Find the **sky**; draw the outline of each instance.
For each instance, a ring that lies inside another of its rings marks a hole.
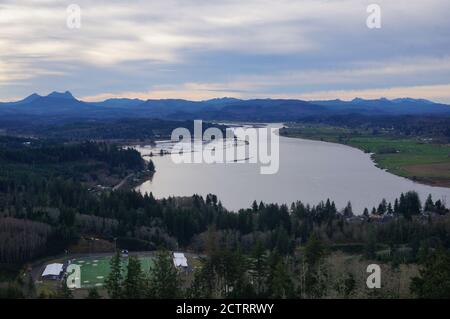
[[[126,1],[122,0],[0,0],[0,101],[9,101],[22,98],[32,93],[47,94],[53,91],[70,91],[78,98],[89,101],[96,101],[116,97],[143,98],[178,98],[201,100],[219,97],[254,98],[297,98],[306,100],[399,97],[424,98],[450,104],[450,0],[171,0]],[[381,10],[381,28],[368,28],[366,21],[370,14],[366,9],[375,2]],[[74,14],[68,8],[72,3],[80,8],[80,20],[73,20]]]

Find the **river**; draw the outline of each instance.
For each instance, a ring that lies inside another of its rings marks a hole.
[[[190,196],[196,193],[205,196],[209,193],[216,194],[226,208],[233,210],[249,207],[254,200],[269,203],[289,204],[298,200],[313,205],[328,198],[336,203],[338,208],[343,208],[350,200],[355,214],[361,214],[365,207],[371,208],[378,205],[383,198],[392,202],[403,192],[413,190],[418,191],[423,203],[428,195],[432,194],[434,200],[440,199],[445,202],[450,196],[450,188],[434,187],[420,184],[394,175],[376,167],[368,154],[348,146],[331,143],[294,138],[280,137],[279,144],[279,171],[274,175],[260,175],[260,165],[239,162],[208,164],[204,163],[192,164],[175,164],[170,155],[152,157],[157,171],[152,179],[137,187],[140,192],[152,192],[156,199],[171,196]],[[149,146],[135,148],[143,155],[158,151]],[[164,142],[155,147],[164,148]]]

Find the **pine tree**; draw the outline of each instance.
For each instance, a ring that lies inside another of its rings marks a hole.
[[[419,277],[412,278],[411,291],[420,298],[441,299],[450,299],[450,253],[444,249],[440,248],[428,257],[419,271]]]
[[[352,207],[350,200],[347,204],[347,205],[344,209],[343,215],[348,218],[354,216],[353,210]]]
[[[325,294],[326,294],[326,283],[327,271],[324,265],[324,259],[326,252],[326,248],[322,242],[317,238],[315,236],[311,236],[308,242],[305,247],[304,255],[304,259],[306,264],[306,268],[304,287],[304,294],[311,298],[319,298]]]
[[[255,290],[258,295],[262,295],[264,291],[264,284],[266,273],[266,267],[267,259],[264,247],[261,241],[258,240],[256,243],[251,255],[252,259],[251,269],[255,285]]]
[[[363,215],[364,216],[367,218],[369,217],[369,212],[367,208],[364,208]]]
[[[123,283],[123,297],[129,299],[138,299],[144,297],[144,275],[141,269],[141,264],[139,260],[136,256],[131,256],[128,258],[127,273]]]
[[[398,215],[400,214],[399,207],[399,202],[397,198],[396,197],[394,204],[394,209],[393,207],[394,213],[394,215]]]
[[[148,293],[147,293],[150,298],[161,299],[170,299],[177,298],[181,297],[180,282],[178,271],[175,267],[173,263],[171,255],[168,251],[159,251],[156,255],[155,261],[150,271],[150,275]]]
[[[421,204],[420,199],[417,192],[413,191],[408,191],[405,195],[401,196],[400,203],[400,208],[401,212],[406,219],[411,220],[412,216],[420,214],[421,210]]]
[[[105,282],[106,286],[109,296],[113,299],[118,299],[122,297],[122,284],[123,278],[122,271],[122,267],[121,263],[122,263],[120,255],[118,251],[115,256],[111,258],[110,263],[110,268],[111,270]]]
[[[305,247],[305,260],[309,267],[314,267],[319,264],[319,263],[324,256],[325,254],[325,248],[322,242],[314,236],[311,236],[308,242]]]
[[[147,169],[151,172],[155,172],[155,166],[152,160],[149,160],[148,164],[147,165]]]
[[[393,210],[391,202],[389,202],[387,209],[387,213],[390,217],[391,216],[394,214],[394,210]]]
[[[241,252],[239,248],[236,251],[227,253],[225,258],[223,259],[222,264],[219,268],[222,268],[224,271],[224,282],[227,289],[225,291],[225,296],[229,298],[252,298],[255,296],[255,292],[250,282],[247,273],[248,268],[249,270],[249,265],[248,261]]]
[[[257,200],[253,201],[252,205],[252,209],[254,212],[258,211],[258,205],[256,201]]]
[[[277,262],[274,270],[270,284],[271,298],[282,298],[284,299],[293,297],[294,292],[294,285],[291,278],[292,276],[288,270],[286,265],[282,259]]]
[[[379,205],[377,210],[377,214],[380,215],[384,215],[387,211],[387,204],[386,199],[383,198],[382,202]]]
[[[424,210],[428,212],[432,212],[435,211],[435,206],[432,199],[432,195],[430,194],[429,194],[426,201],[424,206]]]
[[[376,215],[377,213],[377,211],[375,207],[373,207],[371,213],[371,215]]]

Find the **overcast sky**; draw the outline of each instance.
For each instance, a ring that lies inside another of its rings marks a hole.
[[[75,96],[87,100],[98,100],[113,97],[209,99],[213,97],[331,99],[402,97],[424,98],[450,103],[450,0],[234,0],[154,0],[140,1],[106,0],[89,1],[79,0],[0,0],[0,100],[5,101],[23,97],[33,92],[45,94],[55,90],[61,91],[70,90]],[[366,24],[367,6],[375,2],[381,6],[381,29],[369,29]],[[67,28],[67,7],[74,3],[81,7],[81,28]]]

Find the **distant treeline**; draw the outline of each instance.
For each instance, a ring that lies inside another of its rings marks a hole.
[[[63,143],[55,140],[11,137],[3,136],[0,140],[0,164],[2,168],[0,179],[4,176],[11,181],[15,180],[20,181],[24,178],[31,179],[35,176],[42,178],[60,178],[77,181],[91,186],[99,184],[107,186],[112,186],[131,173],[147,169],[148,165],[136,150],[122,148],[110,143],[98,142],[77,142]]]
[[[127,169],[138,169],[143,167],[143,161],[138,152],[131,149],[120,149],[111,144],[87,142],[76,144],[59,144],[35,147],[31,142],[24,142],[23,147],[10,150],[6,148],[0,150],[0,160],[23,164],[60,164],[69,162],[94,160],[106,163],[113,167],[123,166]]]
[[[42,120],[38,117],[34,122],[23,123],[20,119],[17,121],[12,121],[8,119],[0,119],[0,129],[4,129],[8,135],[27,135],[35,137],[65,141],[104,140],[119,140],[123,141],[130,140],[143,141],[170,138],[172,131],[177,128],[182,127],[187,129],[192,132],[194,128],[194,121],[174,121],[146,118],[93,120],[95,119],[86,120],[68,119],[55,123]],[[225,126],[221,125],[214,125],[210,123],[203,123],[203,130],[213,126],[225,130]]]
[[[440,139],[446,142],[450,141],[450,116],[446,115],[383,115],[372,116],[360,114],[354,114],[350,113],[345,115],[311,116],[298,121],[308,123],[314,123],[358,129],[370,129],[375,135],[381,130],[385,130],[398,135],[424,137]]]

